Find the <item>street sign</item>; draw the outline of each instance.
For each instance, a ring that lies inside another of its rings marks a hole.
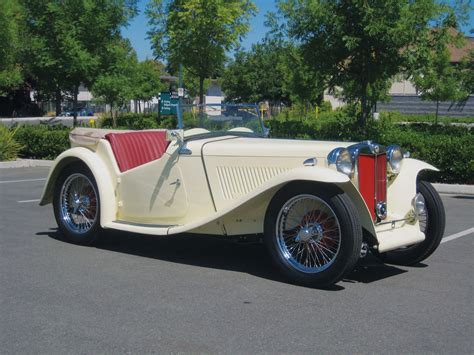
[[[172,93],[168,92],[163,92],[161,93],[160,94],[160,100],[159,107],[161,116],[162,115],[177,115],[177,108],[179,100],[177,93],[173,92]]]
[[[180,88],[182,87],[178,88],[178,96],[180,97],[184,97],[184,88]]]

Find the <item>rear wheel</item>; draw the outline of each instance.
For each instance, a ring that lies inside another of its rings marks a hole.
[[[64,240],[77,244],[89,245],[96,241],[100,230],[100,200],[97,185],[93,175],[87,167],[81,163],[76,163],[66,167],[61,173],[55,187],[53,203],[55,217]]]
[[[410,246],[379,254],[382,261],[392,264],[403,265],[414,265],[428,258],[438,247],[444,234],[445,226],[445,210],[441,199],[438,193],[430,183],[420,180],[417,184],[417,190],[423,197],[425,201],[425,212],[419,216],[419,223],[421,231],[425,234],[425,239],[423,242]]]
[[[321,287],[336,283],[352,270],[359,257],[362,240],[362,231],[358,217],[358,213],[347,195],[328,186],[303,183],[299,185],[290,185],[283,188],[274,196],[266,213],[264,237],[266,246],[270,253],[274,262],[284,275],[292,281],[303,285]]]

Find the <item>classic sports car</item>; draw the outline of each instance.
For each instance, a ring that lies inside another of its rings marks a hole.
[[[436,250],[444,233],[445,221],[444,207],[438,194],[429,183],[417,179],[420,170],[437,170],[427,163],[410,158],[397,146],[383,146],[370,141],[355,143],[321,141],[269,139],[256,105],[216,105],[194,107],[180,106],[177,130],[130,131],[77,128],[70,133],[72,148],[59,155],[50,172],[40,204],[53,204],[55,217],[64,239],[73,243],[90,244],[100,237],[101,229],[113,229],[136,233],[165,236],[186,232],[226,237],[252,235],[261,236],[277,267],[293,282],[314,286],[324,286],[341,280],[370,249],[386,262],[408,265],[422,261]]]

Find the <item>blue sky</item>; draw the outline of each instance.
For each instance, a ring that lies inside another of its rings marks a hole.
[[[140,12],[138,16],[133,19],[128,27],[122,30],[123,35],[130,40],[132,45],[137,52],[138,57],[141,61],[147,58],[153,58],[153,54],[150,46],[150,42],[146,39],[148,30],[147,19],[144,13],[148,0],[139,0],[139,8]],[[245,48],[249,48],[252,44],[257,42],[264,37],[266,30],[264,25],[265,15],[268,11],[275,11],[275,0],[253,0],[259,10],[256,16],[251,21],[251,30],[243,40],[242,45]],[[463,31],[467,33],[474,26],[473,22],[474,20],[472,10],[470,18],[471,23],[463,27]],[[455,0],[451,0],[447,2],[453,3]]]

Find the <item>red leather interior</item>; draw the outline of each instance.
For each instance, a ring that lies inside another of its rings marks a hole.
[[[166,131],[138,131],[136,132],[114,133],[108,133],[105,137],[110,143],[120,171],[123,172],[157,159],[161,158],[165,152],[170,142],[166,140]]]

